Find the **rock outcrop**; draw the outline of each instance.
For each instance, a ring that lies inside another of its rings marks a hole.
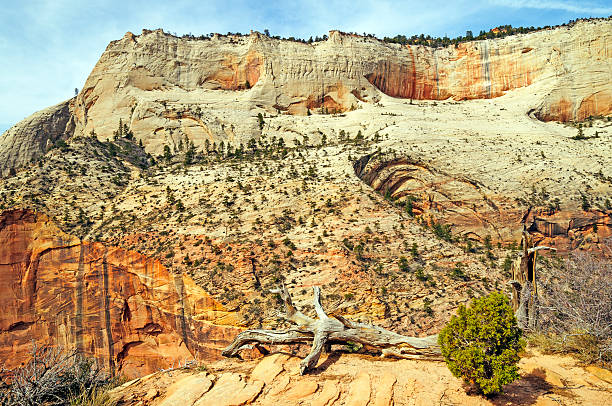
[[[70,108],[71,99],[35,113],[9,129],[0,138],[0,176],[8,175],[17,168],[24,166],[44,155],[53,145],[57,140],[71,136],[74,130],[74,123]]]
[[[241,329],[231,326],[237,324],[237,318],[198,287],[187,277],[172,275],[158,262],[135,252],[83,241],[62,232],[44,215],[25,210],[4,211],[0,216],[0,298],[3,311],[0,317],[0,358],[10,365],[17,365],[28,355],[33,340],[39,345],[58,345],[68,349],[74,348],[101,361],[113,371],[129,376],[138,376],[193,359],[210,360],[220,358],[220,352]]]
[[[378,360],[354,354],[331,353],[325,357],[324,364],[312,374],[301,376],[296,372],[300,358],[277,352],[259,361],[244,362],[226,361],[208,365],[206,371],[180,370],[169,373],[159,373],[128,382],[112,391],[111,396],[123,405],[180,406],[229,405],[308,405],[327,406],[372,405],[377,406],[400,405],[499,405],[552,404],[575,405],[606,405],[612,401],[612,375],[609,371],[592,366],[585,368],[578,365],[576,360],[566,357],[532,354],[522,359],[519,365],[522,378],[505,387],[505,393],[492,399],[467,394],[459,379],[453,377],[443,362],[404,360]]]
[[[585,211],[569,213],[565,212],[550,213],[545,210],[535,210],[526,218],[526,222],[529,226],[530,233],[535,236],[537,243],[543,245],[547,245],[555,247],[562,251],[571,250],[575,249],[579,247],[586,248],[597,245],[606,239],[612,237],[612,212],[592,209],[586,212]]]
[[[245,106],[241,110],[252,117],[248,110],[259,107],[301,114],[321,107],[329,111],[344,111],[357,106],[359,101],[376,102],[379,98],[379,91],[394,97],[438,100],[452,98],[457,100],[498,97],[508,90],[528,86],[535,82],[548,82],[549,93],[536,109],[536,115],[544,120],[582,120],[589,116],[610,114],[612,110],[610,79],[612,72],[612,20],[600,20],[595,22],[580,22],[570,28],[564,27],[494,40],[473,41],[443,48],[389,44],[373,39],[331,31],[328,40],[312,44],[275,40],[257,33],[246,36],[221,36],[200,40],[175,38],[160,31],[145,31],[139,36],[128,33],[123,39],[110,44],[91,74],[77,99],[76,117],[86,132],[95,128],[101,136],[108,136],[116,123],[108,120],[109,115],[123,116],[134,128],[154,132],[167,128],[168,120],[196,140],[211,135],[234,142],[232,134],[211,127],[210,112],[198,114],[209,109],[212,97],[208,93],[192,94],[203,89],[242,90],[237,96]],[[227,126],[234,124],[234,134],[245,133],[241,121],[227,117]],[[252,135],[256,122],[251,118],[248,138]],[[213,114],[220,122],[225,120],[218,114]]]
[[[592,21],[579,21],[573,25],[491,40],[472,41],[442,48],[384,43],[380,40],[331,31],[328,40],[311,44],[274,39],[255,32],[247,36],[176,37],[159,30],[144,30],[140,36],[129,33],[108,45],[71,107],[77,134],[90,134],[93,130],[102,140],[112,137],[120,119],[129,124],[137,138],[142,140],[149,153],[162,154],[164,145],[176,146],[186,137],[198,146],[203,145],[205,141],[237,145],[259,136],[260,130],[256,114],[284,112],[306,115],[310,112],[341,112],[358,107],[361,102],[377,102],[383,93],[392,97],[438,100],[452,98],[458,100],[499,97],[506,91],[539,83],[546,90],[535,98],[529,111],[542,120],[571,121],[612,113],[612,91],[609,84],[612,73],[612,19],[600,19]],[[56,121],[53,115],[38,113],[9,131],[9,138]],[[5,168],[19,166],[33,157],[35,153],[11,149]],[[25,134],[18,142],[22,144],[28,140]]]

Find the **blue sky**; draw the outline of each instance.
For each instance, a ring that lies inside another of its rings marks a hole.
[[[179,34],[191,33],[197,35],[213,32],[237,32],[248,33],[250,29],[259,30],[269,29],[272,35],[307,37],[326,34],[329,29],[372,33],[378,36],[410,35],[423,33],[435,36],[451,36],[464,35],[466,30],[477,32],[500,25],[527,26],[557,25],[579,17],[604,17],[612,15],[612,0],[458,0],[395,1],[377,0],[359,0],[265,1],[261,2],[233,0],[168,1],[23,0],[7,2],[0,9],[0,132],[36,111],[72,97],[75,87],[80,89],[108,42],[122,37],[127,30],[139,34],[143,28],[161,28]]]

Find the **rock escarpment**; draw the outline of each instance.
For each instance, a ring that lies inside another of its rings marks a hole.
[[[544,89],[534,98],[529,111],[542,120],[583,120],[590,116],[607,115],[612,112],[612,91],[609,84],[612,73],[612,19],[577,22],[570,27],[561,27],[492,40],[473,41],[442,48],[384,43],[380,40],[332,31],[326,41],[309,44],[273,39],[255,32],[248,36],[215,36],[201,39],[171,36],[160,30],[152,31],[144,30],[140,36],[128,32],[121,40],[110,42],[69,110],[78,134],[89,134],[93,131],[102,139],[111,138],[120,119],[129,124],[137,138],[142,139],[148,152],[162,154],[164,145],[176,146],[185,136],[200,147],[205,141],[231,143],[235,146],[261,134],[256,114],[285,112],[305,115],[311,112],[339,112],[356,108],[362,102],[377,102],[383,93],[394,97],[438,100],[452,98],[458,100],[498,97],[506,91],[538,83]],[[36,154],[11,149],[9,163],[3,169],[22,165]],[[40,114],[27,120],[38,122],[38,127],[55,118]],[[31,132],[31,127],[22,122],[8,133]],[[28,141],[24,135],[19,143]]]
[[[103,136],[109,136],[109,111],[128,119],[136,127],[154,131],[164,127],[161,117],[174,121],[174,125],[199,138],[211,134],[232,140],[233,134],[213,129],[197,111],[208,110],[211,97],[208,93],[192,94],[203,89],[244,90],[237,96],[244,105],[243,111],[259,107],[269,111],[280,110],[301,114],[322,107],[328,111],[342,111],[356,107],[359,101],[376,102],[381,92],[394,97],[438,100],[452,98],[457,100],[498,97],[506,91],[539,82],[546,82],[550,93],[533,108],[542,120],[582,120],[589,116],[611,114],[612,92],[609,87],[612,70],[611,20],[593,22],[580,22],[570,28],[564,27],[494,40],[473,41],[443,48],[389,44],[377,40],[331,31],[328,40],[312,44],[275,40],[257,33],[242,37],[215,37],[203,40],[182,39],[167,35],[160,31],[145,31],[139,37],[128,33],[123,39],[110,44],[83,87],[75,112],[78,122],[88,130],[95,128]],[[217,120],[231,124],[243,131],[240,121],[217,114]],[[182,104],[174,110],[168,109],[170,103]]]
[[[3,312],[0,318],[0,358],[10,364],[18,364],[27,356],[33,339],[38,345],[59,345],[69,349],[74,348],[101,361],[112,370],[128,376],[137,376],[193,359],[209,360],[218,358],[221,350],[239,332],[236,317],[198,287],[187,277],[172,275],[157,261],[131,251],[83,241],[63,233],[44,215],[24,210],[2,212],[0,216],[0,295]]]

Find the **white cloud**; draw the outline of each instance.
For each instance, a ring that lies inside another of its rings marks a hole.
[[[526,8],[556,10],[561,10],[574,13],[590,13],[599,15],[604,14],[612,14],[612,7],[603,7],[598,4],[593,4],[588,2],[558,1],[554,0],[550,1],[546,0],[496,0],[492,3],[514,8]]]

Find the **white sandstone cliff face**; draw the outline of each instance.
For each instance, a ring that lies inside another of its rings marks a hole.
[[[176,144],[181,134],[201,145],[206,140],[236,144],[258,136],[257,113],[284,111],[294,114],[317,112],[322,107],[329,111],[343,111],[357,106],[360,101],[377,102],[381,91],[391,96],[419,99],[467,99],[496,97],[511,89],[527,86],[537,81],[546,81],[551,93],[543,100],[534,100],[534,110],[541,119],[567,121],[610,112],[612,97],[610,82],[612,75],[612,21],[597,21],[496,40],[476,41],[438,49],[420,46],[401,46],[332,31],[327,41],[311,44],[274,40],[256,33],[242,37],[216,37],[204,40],[182,39],[167,35],[160,31],[145,31],[139,37],[129,33],[122,39],[111,43],[92,72],[77,100],[75,114],[82,129],[88,134],[93,129],[102,139],[111,136],[120,118],[128,122],[150,151],[160,153],[164,144]]]
[[[609,115],[612,111],[612,20],[579,21],[571,27],[562,27],[493,40],[475,41],[437,49],[421,46],[402,46],[332,31],[327,41],[311,44],[277,40],[255,33],[248,36],[216,36],[204,39],[179,38],[156,31],[145,30],[138,36],[128,33],[120,40],[111,42],[97,63],[71,108],[77,134],[95,134],[101,139],[112,137],[120,119],[129,124],[136,137],[144,142],[147,152],[161,154],[165,144],[174,147],[186,137],[200,147],[205,141],[231,143],[234,147],[260,135],[257,114],[340,112],[353,109],[363,102],[376,103],[383,93],[389,96],[416,99],[454,99],[459,100],[498,97],[506,91],[537,83],[548,90],[535,97],[527,111],[544,120],[581,120],[594,115]],[[4,145],[17,142],[7,141],[5,136],[0,142],[0,154],[10,155],[4,168],[23,165],[35,155]],[[7,134],[23,134],[20,143],[28,143],[28,135],[49,118],[47,114],[41,114],[19,124]]]

